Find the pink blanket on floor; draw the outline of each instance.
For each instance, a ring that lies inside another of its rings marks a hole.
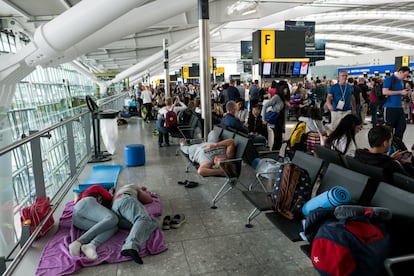
[[[60,219],[58,229],[48,242],[43,251],[40,258],[39,264],[36,271],[36,276],[66,275],[74,273],[84,267],[95,266],[101,263],[117,263],[131,260],[131,258],[120,255],[122,245],[130,230],[121,229],[113,237],[101,246],[97,248],[98,259],[94,261],[88,260],[82,253],[80,257],[71,256],[68,251],[68,246],[71,242],[79,237],[84,231],[75,228],[72,223],[72,213],[74,202],[67,203]],[[163,233],[157,228],[146,243],[146,246],[142,248],[139,254],[142,257],[151,254],[157,254],[167,250],[164,240]],[[148,212],[155,217],[161,215],[161,203],[159,198],[153,195],[154,202],[146,205]]]

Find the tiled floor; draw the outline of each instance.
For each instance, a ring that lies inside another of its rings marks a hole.
[[[180,275],[318,275],[310,261],[301,251],[298,244],[289,240],[262,214],[253,221],[254,227],[249,229],[244,226],[247,217],[252,209],[252,205],[244,198],[238,189],[233,189],[217,203],[218,209],[211,209],[211,200],[220,187],[223,178],[200,178],[192,167],[189,173],[185,173],[186,159],[180,155],[176,156],[177,141],[172,141],[175,146],[158,148],[157,138],[151,134],[156,123],[147,124],[136,117],[128,119],[129,125],[119,127],[119,137],[115,154],[109,164],[124,164],[123,145],[136,143],[145,144],[146,156],[146,165],[139,167],[125,167],[120,174],[118,185],[133,183],[145,185],[150,190],[159,194],[163,204],[163,215],[181,213],[186,214],[187,222],[178,229],[164,231],[168,250],[158,255],[148,256],[143,259],[145,265],[138,265],[132,261],[110,265],[105,264],[80,270],[76,275],[114,275]],[[34,244],[14,275],[33,275],[43,246],[47,240],[47,236]],[[249,166],[243,165],[241,181],[248,185],[254,178],[254,172]],[[201,185],[192,189],[187,189],[176,183],[185,179],[198,181]],[[357,138],[359,146],[363,147],[367,146],[366,134],[371,124],[367,124]],[[405,143],[410,146],[414,142],[413,127],[407,128]],[[94,164],[88,164],[80,178],[84,179]],[[57,222],[62,211],[58,210],[55,217]],[[73,194],[66,196],[66,202],[73,199]]]

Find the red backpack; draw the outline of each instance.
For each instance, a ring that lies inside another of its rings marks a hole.
[[[383,224],[372,223],[370,219],[366,216],[362,216],[326,222],[319,228],[312,244],[311,258],[313,265],[321,275],[339,276],[348,275],[380,275],[384,267],[383,264],[390,250],[390,237]]]
[[[49,197],[43,197],[41,198],[36,198],[34,202],[31,206],[23,207],[21,210],[21,221],[22,225],[25,224],[30,225],[30,233],[32,234],[36,228],[48,214],[51,210],[50,200]],[[53,216],[50,216],[37,237],[43,236],[54,224],[54,220]]]
[[[164,127],[169,128],[176,128],[178,124],[177,121],[177,114],[171,109],[170,111],[169,109],[165,115]]]

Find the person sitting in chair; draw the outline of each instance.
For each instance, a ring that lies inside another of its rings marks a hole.
[[[393,137],[391,127],[381,125],[373,127],[368,133],[368,141],[371,148],[365,149],[356,149],[355,158],[361,162],[383,168],[384,170],[384,178],[388,181],[392,182],[392,173],[399,173],[413,177],[414,175],[414,169],[411,160],[411,154],[406,151],[398,150],[394,152],[389,156],[387,153],[392,143]]]
[[[235,147],[233,139],[228,139],[220,141],[216,143],[212,143],[208,142],[198,144],[188,145],[185,144],[185,140],[181,138],[180,143],[180,147],[181,151],[187,155],[191,161],[200,164],[197,173],[201,176],[226,176],[226,173],[221,169],[219,167],[220,162],[226,159],[230,159],[234,158],[235,154]]]
[[[230,127],[236,130],[246,134],[248,133],[248,128],[244,127],[239,118],[236,117],[237,113],[237,103],[234,101],[228,101],[226,105],[226,109],[227,113],[223,118],[221,122],[222,126],[226,127]]]

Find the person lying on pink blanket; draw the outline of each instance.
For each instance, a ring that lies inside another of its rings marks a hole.
[[[129,184],[118,189],[114,197],[112,209],[119,217],[119,227],[130,229],[130,231],[123,244],[121,252],[121,256],[130,256],[137,264],[144,264],[138,253],[141,248],[149,238],[152,233],[158,228],[158,222],[156,219],[149,215],[143,204],[151,203],[153,199],[150,194],[147,193],[145,187],[141,188],[137,185]]]
[[[73,225],[80,229],[87,231],[76,240],[69,244],[69,253],[73,256],[80,256],[80,251],[82,251],[89,260],[96,260],[98,257],[95,249],[112,237],[118,230],[118,217],[111,209],[111,205],[113,196],[111,192],[109,192],[99,185],[92,185],[82,193],[75,203],[72,217],[73,221]]]

